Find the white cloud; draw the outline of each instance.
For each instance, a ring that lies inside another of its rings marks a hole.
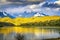
[[[30,9],[34,9],[38,6],[36,5],[30,5],[29,7]]]
[[[18,17],[21,17],[23,15],[18,15]]]
[[[37,5],[28,5],[24,7],[12,8],[7,8],[5,11],[9,13],[20,13],[25,11],[29,12],[28,11],[30,12],[34,10],[36,7],[37,9]]]
[[[51,8],[46,8],[46,10],[51,10]]]
[[[60,5],[60,0],[58,1],[53,2],[57,4]]]
[[[60,8],[56,8],[53,10],[58,11],[60,10]]]
[[[44,1],[42,0],[26,0],[29,1]]]
[[[22,7],[23,8],[19,7],[17,8],[7,8],[5,11],[8,13],[19,13],[24,11],[24,8]]]

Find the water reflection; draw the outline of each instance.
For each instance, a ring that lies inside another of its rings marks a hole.
[[[59,38],[60,40],[60,28],[55,28],[51,27],[53,28],[49,28],[45,27],[47,28],[41,28],[43,27],[39,28],[35,27],[36,28],[29,28],[17,27],[4,27],[0,28],[0,33],[1,37],[0,35],[0,40],[17,40],[19,38],[20,40],[23,40],[21,38],[23,34],[24,37],[22,38],[25,40],[37,40],[50,39],[54,39]],[[20,36],[16,36],[18,35],[16,34],[22,35]],[[19,37],[18,38],[17,38],[15,37]]]

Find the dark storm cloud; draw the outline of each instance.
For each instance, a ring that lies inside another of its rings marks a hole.
[[[0,0],[0,5],[10,4],[14,3],[23,4],[21,3],[26,4],[38,4],[43,1],[45,0]]]
[[[22,0],[6,0],[9,2],[20,2],[24,0]]]
[[[6,0],[9,2],[35,2],[40,1],[41,2],[45,0]]]

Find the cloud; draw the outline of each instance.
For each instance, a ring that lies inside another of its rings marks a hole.
[[[60,0],[58,1],[53,2],[57,4],[60,5]]]
[[[20,7],[20,6],[16,8],[17,7],[11,8],[6,8],[6,10],[5,11],[9,13],[21,13],[25,11],[27,12],[36,11],[40,11],[38,3],[37,5],[35,4],[32,5],[28,5],[23,7]]]
[[[48,7],[44,8],[45,7],[41,8],[40,5],[40,4],[35,5],[35,4],[31,5],[28,5],[23,7],[11,8],[7,8],[5,11],[10,14],[10,13],[13,14],[17,14],[17,15],[25,12],[25,11],[29,13],[34,12],[39,12],[43,13],[47,15],[58,15],[60,14],[56,14],[59,12],[60,8],[52,8]]]
[[[41,6],[44,7],[56,8],[60,8],[60,4],[59,6],[57,2],[56,4],[56,0],[55,2],[43,2]]]
[[[56,0],[47,0],[45,1],[52,2],[58,1]]]
[[[34,9],[38,6],[36,5],[30,5],[29,7],[30,9]]]
[[[26,0],[29,1],[34,1],[32,2],[41,1],[45,1],[43,0]]]
[[[6,4],[12,4],[10,5],[15,4],[38,4],[43,1],[45,0],[0,0],[0,7],[1,5],[5,5],[9,6]]]
[[[43,7],[42,12],[49,15],[60,15],[58,12],[60,11],[60,8],[44,8]],[[44,9],[44,10],[43,11],[43,9]]]
[[[46,2],[42,2],[44,3],[37,4],[27,5],[23,7],[18,6],[20,7],[8,8],[5,10],[8,14],[12,15],[16,15],[23,16],[19,14],[21,14],[25,12],[25,11],[29,13],[34,12],[39,12],[40,14],[40,12],[45,14],[48,15],[60,15],[58,12],[60,11],[60,10],[59,6],[57,9],[57,7],[53,8],[51,6],[49,7],[43,7],[41,6],[45,5]],[[50,3],[47,4],[50,5]]]
[[[8,13],[20,13],[24,11],[24,8],[19,7],[17,8],[7,8],[5,11]]]
[[[0,0],[0,2],[7,2],[7,0]]]
[[[19,2],[23,0],[7,0],[8,2]],[[23,1],[24,1],[24,0]]]
[[[6,0],[9,2],[35,2],[40,1],[41,2],[45,0]]]
[[[60,8],[55,8],[54,10],[56,11],[60,11]]]
[[[0,2],[23,2],[21,1],[25,2],[23,1],[31,2],[35,2],[40,1],[41,2],[45,0],[0,0]]]

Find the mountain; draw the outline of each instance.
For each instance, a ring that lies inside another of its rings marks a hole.
[[[5,12],[0,12],[0,17],[8,17],[12,18],[21,17],[30,17],[37,16],[35,17],[40,16],[49,16],[43,13],[31,11],[31,12],[24,11],[26,12],[21,13],[17,14],[19,13],[15,14],[16,13],[12,14]]]
[[[3,12],[0,12],[0,17],[6,17],[6,14],[5,16]]]
[[[19,17],[19,16],[20,15],[20,17],[32,17],[35,16],[35,17],[40,16],[49,16],[45,14],[40,12],[33,12],[35,11],[27,12],[26,11],[24,12],[18,15],[17,17]]]
[[[48,16],[48,15],[41,13],[38,12],[34,14],[34,17],[43,16]]]
[[[1,17],[6,17],[15,18],[15,17],[5,12],[0,12],[0,17],[3,18]]]
[[[7,17],[14,18],[16,18],[14,16],[9,14],[5,12],[3,13],[7,15]]]

